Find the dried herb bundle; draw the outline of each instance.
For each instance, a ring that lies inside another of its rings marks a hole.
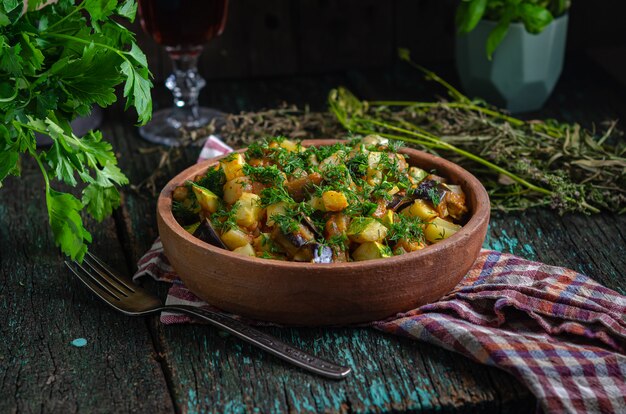
[[[161,147],[154,147],[148,148],[143,152],[160,152],[160,157],[158,165],[151,175],[138,184],[130,186],[140,194],[144,188],[152,195],[158,194],[161,179],[167,179],[173,172],[172,165],[182,158],[185,148],[190,146],[201,145],[204,141],[200,139],[213,133],[218,129],[220,138],[229,145],[238,148],[246,146],[252,142],[271,136],[283,136],[294,139],[308,139],[324,137],[339,137],[345,135],[345,130],[330,112],[311,112],[308,108],[300,109],[293,105],[284,104],[278,108],[264,110],[257,112],[242,112],[238,114],[227,114],[217,129],[214,123],[201,130],[190,132],[183,131],[184,135],[180,146],[167,148]]]
[[[522,210],[534,206],[549,206],[561,212],[576,212],[595,213],[602,209],[622,213],[626,211],[626,148],[613,122],[600,137],[576,124],[561,123],[554,121],[525,121],[512,117],[497,109],[469,99],[435,74],[411,62],[405,50],[400,56],[425,73],[428,79],[434,80],[446,88],[453,101],[425,102],[360,101],[345,88],[332,90],[329,97],[330,110],[347,130],[359,134],[375,133],[389,138],[401,140],[433,153],[439,154],[464,166],[478,176],[489,191],[494,208],[507,211]]]
[[[220,130],[220,135],[229,145],[238,146],[243,146],[260,139],[270,136],[283,136],[293,139],[332,138],[344,135],[345,131],[330,112],[312,112],[306,107],[303,111],[292,105],[283,105],[282,107],[258,112],[243,112],[239,114],[227,115],[225,119],[225,124]]]

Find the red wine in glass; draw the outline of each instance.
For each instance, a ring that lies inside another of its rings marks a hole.
[[[139,0],[139,11],[142,27],[158,43],[164,46],[173,62],[174,72],[166,79],[166,85],[174,94],[174,108],[154,112],[152,122],[140,128],[140,135],[149,141],[169,145],[179,145],[183,130],[191,130],[201,128],[209,123],[221,114],[213,109],[198,107],[198,93],[206,83],[197,72],[197,60],[202,50],[203,44],[220,35],[225,27],[229,0]]]

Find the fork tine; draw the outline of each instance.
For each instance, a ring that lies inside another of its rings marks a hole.
[[[125,278],[120,276],[113,270],[101,260],[97,257],[89,252],[87,252],[86,256],[94,261],[102,270],[106,272],[106,274],[112,278],[118,283],[129,290],[134,293],[136,288],[136,286]]]
[[[85,256],[83,263],[84,264],[97,275],[99,280],[104,282],[110,287],[118,292],[122,295],[126,297],[131,294],[130,289],[123,289],[127,286],[120,284],[116,277],[111,273],[108,272],[107,269],[103,269],[101,265],[94,263],[91,258]]]
[[[110,303],[111,299],[119,301],[121,300],[118,296],[107,287],[103,284],[87,270],[79,264],[75,262],[71,263],[67,261],[65,261],[66,266],[93,292],[104,300]],[[83,271],[81,272],[75,268],[77,267]]]

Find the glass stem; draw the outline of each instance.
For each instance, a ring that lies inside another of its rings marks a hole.
[[[203,126],[203,120],[200,119],[199,110],[198,98],[200,90],[205,86],[206,82],[199,74],[197,68],[198,58],[200,54],[200,50],[195,53],[176,53],[176,50],[167,48],[173,63],[173,72],[166,80],[165,86],[172,91],[174,99],[174,106],[168,121],[174,128],[187,128],[191,129]]]

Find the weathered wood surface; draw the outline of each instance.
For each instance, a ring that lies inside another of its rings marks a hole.
[[[457,0],[337,0],[235,0],[229,2],[229,14],[224,34],[209,43],[200,60],[201,71],[207,79],[226,79],[268,76],[282,76],[387,67],[395,61],[397,47],[408,47],[421,63],[446,62],[453,58],[456,29],[454,23]],[[625,46],[626,26],[622,24],[622,17],[626,11],[626,3],[618,0],[573,1],[570,13],[567,47],[572,51],[587,51],[612,46]],[[171,64],[164,51],[143,33],[138,21],[132,27],[137,32],[140,45],[146,52],[151,69],[157,80],[162,81],[171,73]]]
[[[57,251],[53,248],[41,201],[42,182],[28,163],[21,180],[9,179],[0,194],[0,412],[216,412],[449,412],[530,412],[536,404],[534,398],[517,380],[497,369],[476,364],[459,355],[429,345],[364,328],[294,329],[267,328],[270,332],[311,352],[347,363],[356,372],[344,382],[332,382],[309,375],[205,325],[163,326],[155,319],[129,319],[106,308],[69,276]],[[626,294],[626,217],[610,215],[561,217],[547,210],[535,210],[521,214],[495,214],[484,246],[576,269]],[[433,85],[422,83],[416,73],[400,68],[393,72],[355,72],[345,75],[238,82],[210,82],[202,99],[208,104],[229,111],[267,107],[286,101],[323,107],[328,88],[344,83],[364,98],[432,97]],[[125,190],[122,208],[107,222],[92,225],[96,242],[92,249],[122,271],[133,272],[135,262],[156,236],[154,197]],[[552,116],[588,122],[626,116],[619,88],[611,80],[584,81],[580,73],[599,74],[583,65],[582,69],[567,70],[545,112]],[[113,141],[123,169],[136,184],[158,164],[158,154],[141,154],[138,149],[151,147],[139,139],[130,116],[115,108],[107,112],[102,131]],[[179,170],[192,163],[196,155],[193,150],[172,169]],[[89,339],[86,348],[74,348],[68,343],[77,336]],[[451,68],[441,67],[442,74],[454,78]]]
[[[71,277],[52,241],[43,202],[43,179],[31,164],[26,164],[21,180],[9,179],[0,193],[0,413],[24,412],[63,413],[86,412],[166,412],[172,410],[172,402],[166,390],[165,376],[160,366],[145,320],[120,318],[96,300],[78,281]],[[114,221],[110,219],[99,225],[91,224],[95,241],[94,249],[117,268],[125,265]],[[80,337],[87,339],[88,345],[80,349],[70,345],[70,341]]]

